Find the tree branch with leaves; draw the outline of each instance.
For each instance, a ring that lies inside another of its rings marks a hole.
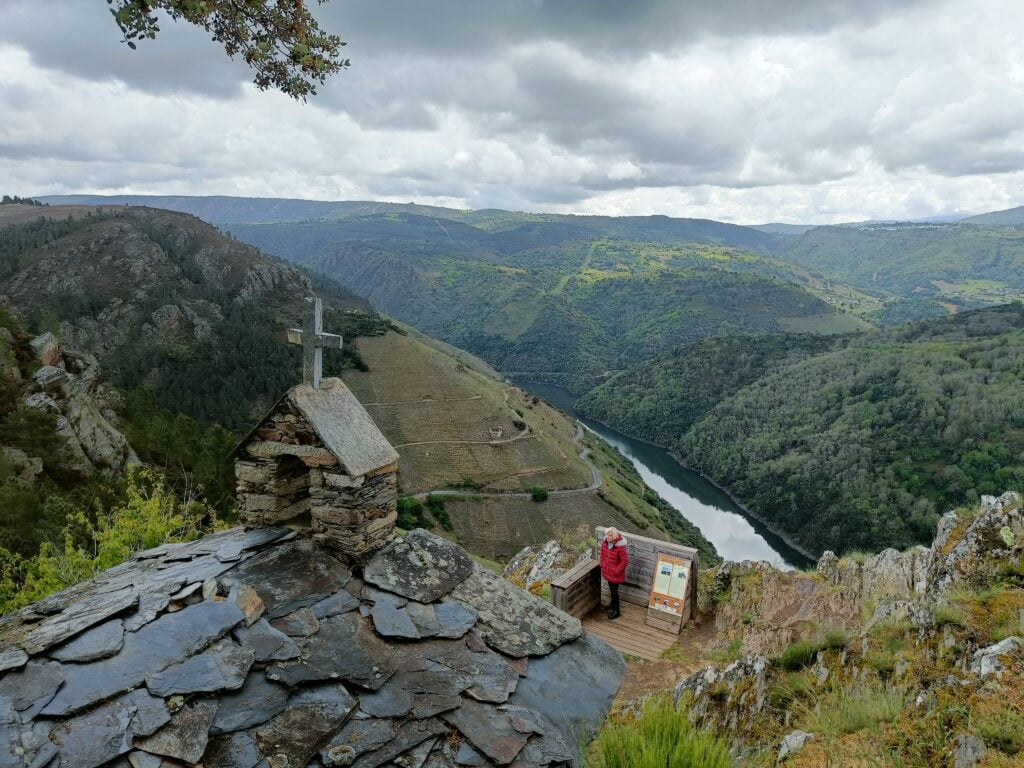
[[[316,94],[316,86],[325,82],[327,78],[350,65],[349,59],[341,57],[341,50],[345,43],[337,36],[323,31],[307,6],[306,0],[106,0],[129,48],[136,49],[138,41],[155,38],[159,31],[160,11],[174,21],[186,21],[211,33],[213,40],[221,44],[230,58],[239,55],[255,71],[254,84],[262,90],[277,89],[296,99],[305,100],[307,96]],[[320,5],[328,0],[316,0]]]

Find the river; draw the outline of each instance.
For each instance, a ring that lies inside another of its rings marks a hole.
[[[685,518],[697,526],[714,545],[721,556],[727,560],[764,560],[779,566],[804,567],[810,564],[810,560],[751,517],[722,490],[699,474],[682,466],[664,449],[626,435],[597,422],[576,416],[586,427],[614,446],[629,459],[646,484],[658,493]],[[574,408],[577,399],[561,388],[545,384],[516,382],[521,386],[571,415],[575,415]]]

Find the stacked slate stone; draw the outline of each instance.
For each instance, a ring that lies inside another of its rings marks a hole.
[[[236,472],[239,510],[243,520],[250,525],[272,525],[308,517],[317,541],[357,563],[381,547],[392,534],[396,518],[398,455],[341,379],[325,379],[319,389],[302,384],[290,390],[236,450]]]
[[[459,766],[567,766],[604,719],[625,670],[621,656],[598,639],[583,634],[580,622],[476,565],[460,547],[424,531],[414,531],[375,554],[359,576],[312,541],[286,528],[237,529],[187,544],[168,545],[148,551],[94,579],[0,619],[0,768],[91,768],[107,764],[121,768],[156,768],[200,764],[209,768],[298,768],[305,766],[452,768]]]

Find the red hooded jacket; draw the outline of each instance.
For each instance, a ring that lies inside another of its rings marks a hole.
[[[620,583],[624,582],[629,559],[627,547],[625,538],[621,534],[612,541],[610,548],[608,542],[602,538],[600,542],[600,565],[602,577],[610,583]]]

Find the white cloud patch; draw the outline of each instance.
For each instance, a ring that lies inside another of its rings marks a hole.
[[[324,21],[349,40],[353,65],[304,106],[247,85],[248,73],[196,30],[166,23],[160,37],[132,52],[123,46],[103,4],[66,0],[8,0],[0,38],[0,173],[8,194],[79,192],[254,195],[330,199],[378,199],[480,207],[628,214],[658,213],[729,220],[822,222],[982,211],[1024,203],[1024,6],[1014,0],[945,0],[925,3],[894,0],[781,0],[777,3],[578,0],[463,2],[428,0],[337,0],[324,8]]]

